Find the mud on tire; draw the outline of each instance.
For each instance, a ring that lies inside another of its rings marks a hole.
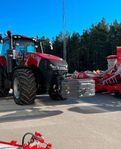
[[[21,105],[26,105],[34,103],[35,98],[36,94],[36,85],[35,78],[33,72],[29,69],[19,69],[15,71],[13,77],[13,93],[14,93],[13,95],[15,103]]]

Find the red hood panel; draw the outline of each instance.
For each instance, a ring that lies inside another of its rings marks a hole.
[[[6,65],[6,61],[5,57],[4,57],[0,55],[0,64],[2,65]]]
[[[57,60],[62,61],[63,59],[59,57],[48,54],[36,52],[34,54],[43,58],[49,59],[52,60]]]

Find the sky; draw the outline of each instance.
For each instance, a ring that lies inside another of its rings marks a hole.
[[[48,37],[51,39],[63,31],[63,24],[62,13],[63,15],[62,6],[62,0],[0,0],[0,33],[4,33],[8,30],[10,30],[15,34],[21,34],[29,36],[34,36],[39,35],[39,37],[43,36]],[[65,0],[66,2],[66,29],[69,33],[78,32],[82,35],[83,31],[91,27],[92,24],[95,24],[99,22],[103,17],[107,19],[107,23],[112,23],[116,18],[120,23],[121,19],[121,0],[69,0]]]

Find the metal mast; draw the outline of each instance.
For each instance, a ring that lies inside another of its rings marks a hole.
[[[63,10],[63,57],[66,61],[67,54],[66,49],[66,0],[62,0]]]

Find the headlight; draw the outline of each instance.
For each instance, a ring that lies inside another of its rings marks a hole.
[[[65,68],[68,69],[68,65],[66,65]]]
[[[60,66],[56,66],[52,64],[48,65],[52,68],[50,69],[57,70],[68,70],[68,65]]]
[[[54,70],[58,68],[54,65],[52,64],[48,65],[53,69],[54,69]]]

